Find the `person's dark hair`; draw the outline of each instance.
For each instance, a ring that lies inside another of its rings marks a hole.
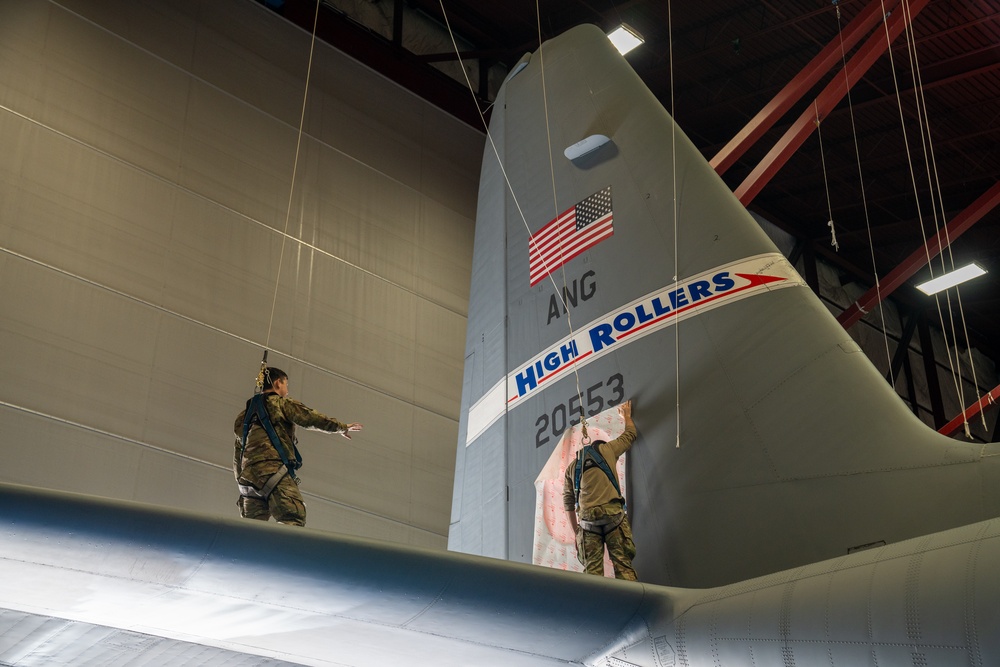
[[[285,379],[289,376],[283,371],[275,367],[266,367],[264,375],[264,380],[262,390],[266,391],[273,388],[273,383],[279,380]]]

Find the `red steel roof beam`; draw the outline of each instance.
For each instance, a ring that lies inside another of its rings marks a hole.
[[[848,91],[847,81],[857,82],[900,35],[914,17],[927,5],[929,0],[912,0],[909,11],[894,12],[887,20],[884,30],[876,30],[845,66],[845,76],[837,75],[817,97],[815,103],[801,115],[761,162],[734,192],[744,206],[748,205],[816,128],[816,115],[824,119],[846,95]]]
[[[736,136],[711,159],[710,164],[721,175],[726,171],[754,144],[841,59],[843,53],[851,50],[882,18],[882,0],[874,0],[851,21],[842,33],[840,39],[833,40],[818,54],[766,105],[757,114]]]
[[[990,405],[995,403],[1000,397],[1000,386],[997,386],[976,403],[970,406],[947,424],[939,429],[939,433],[946,435],[950,435],[961,425],[968,419],[973,417],[985,409]]]
[[[853,325],[867,312],[884,299],[941,252],[951,242],[955,240],[993,209],[1000,204],[1000,180],[953,219],[934,236],[882,279],[877,286],[872,288],[839,315],[837,319],[845,329]]]

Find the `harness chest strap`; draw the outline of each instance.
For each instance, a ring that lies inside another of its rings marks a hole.
[[[302,466],[302,457],[293,443],[292,447],[294,456],[293,460],[285,445],[276,433],[265,405],[266,394],[256,394],[247,402],[242,431],[240,460],[245,452],[249,433],[255,420],[262,426],[284,465],[272,476],[260,491],[254,490],[257,495],[245,493],[244,488],[254,488],[240,485],[242,494],[267,499],[273,489],[285,474],[291,474],[295,480],[294,472]]]
[[[611,469],[600,451],[594,445],[586,445],[578,451],[574,477],[574,491],[575,503],[579,508],[580,485],[583,472],[588,469],[598,467],[604,472],[613,486],[619,498],[622,498],[623,508],[626,513],[627,508],[619,486],[617,476]]]

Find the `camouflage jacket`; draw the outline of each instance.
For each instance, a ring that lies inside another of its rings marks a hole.
[[[581,476],[579,505],[581,510],[592,508],[621,498],[604,472],[598,467],[587,469]],[[612,471],[616,471],[616,464],[619,457],[630,448],[637,435],[634,423],[628,419],[625,431],[616,439],[600,445],[597,448]],[[563,494],[564,506],[567,512],[573,512],[575,508],[574,479],[577,462],[576,458],[568,465],[565,473]]]
[[[241,483],[260,488],[269,476],[278,470],[282,464],[281,458],[264,429],[255,421],[248,435],[245,450],[242,446],[241,439],[246,408],[238,414],[234,425],[235,441],[233,467],[237,480]],[[290,454],[296,442],[295,426],[334,433],[347,431],[347,424],[326,416],[293,399],[281,397],[273,393],[267,395],[266,408],[275,431]]]

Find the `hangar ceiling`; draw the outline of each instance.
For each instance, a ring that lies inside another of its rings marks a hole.
[[[475,77],[476,102],[487,114],[493,93],[486,72],[509,69],[525,52],[535,50],[539,42],[585,21],[609,30],[624,21],[644,36],[646,42],[626,58],[707,158],[712,158],[829,43],[838,49],[836,61],[795,105],[722,175],[735,191],[800,116],[812,114],[820,90],[845,78],[844,66],[872,38],[885,44],[886,25],[904,12],[897,0],[713,0],[671,3],[659,0],[523,0],[323,0],[317,35],[471,124],[482,126],[467,85],[442,74],[442,63],[456,60],[450,49],[411,38],[415,22],[445,24],[445,18],[458,38],[466,67]],[[910,0],[912,24],[874,63],[828,114],[747,206],[798,238],[804,257],[821,256],[840,270],[845,280],[872,285],[921,249],[926,241],[986,193],[996,192],[1000,178],[1000,4],[990,0]],[[996,361],[1000,355],[1000,207],[992,200],[979,221],[950,244],[956,266],[975,260],[990,273],[960,290],[969,342]],[[893,296],[907,317],[921,315],[940,326],[937,303],[911,287],[930,273],[923,266]],[[258,0],[310,31],[316,5],[310,0]],[[853,48],[839,48],[852,21],[866,10],[888,18],[867,31]],[[383,17],[384,26],[366,25],[365,12]],[[964,347],[965,335],[955,308],[957,337]],[[834,222],[839,249],[831,247],[830,219]],[[943,271],[940,258],[933,262],[935,276]]]

